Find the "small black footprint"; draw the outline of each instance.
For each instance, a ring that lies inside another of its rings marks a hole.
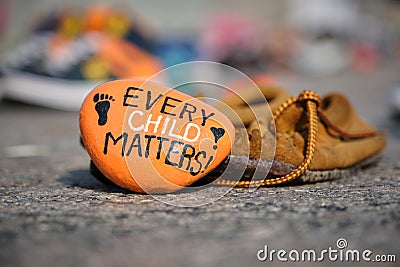
[[[97,93],[94,97],[92,101],[96,103],[95,108],[96,112],[97,110],[98,116],[98,125],[102,126],[106,124],[107,122],[108,117],[107,114],[110,108],[110,101],[115,101],[115,98],[114,100],[113,96],[106,94],[99,94]]]

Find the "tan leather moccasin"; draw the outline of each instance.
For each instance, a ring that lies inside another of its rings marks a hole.
[[[274,86],[259,86],[268,102],[273,114],[273,119],[266,116],[255,120],[254,114],[261,110],[263,104],[253,105],[253,110],[239,98],[235,96],[231,96],[222,101],[236,111],[245,127],[237,130],[236,141],[230,157],[215,171],[213,175],[219,175],[230,160],[235,167],[248,169],[241,181],[219,180],[215,181],[216,184],[222,185],[244,187],[255,187],[282,184],[295,181],[311,182],[332,179],[348,175],[356,170],[373,162],[378,158],[387,143],[384,133],[378,131],[360,118],[344,95],[337,93],[332,93],[321,100],[317,93],[308,90],[301,92],[297,98],[289,96],[284,90]],[[269,170],[267,177],[254,180],[253,176],[255,168]],[[246,96],[246,103],[257,102],[257,99]],[[233,117],[231,119],[235,124],[240,124],[237,118]],[[275,136],[270,128],[275,122]],[[276,150],[274,156],[271,147],[276,144]],[[249,178],[253,178],[250,182]]]

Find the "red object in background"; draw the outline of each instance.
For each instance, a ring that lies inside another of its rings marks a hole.
[[[269,75],[265,74],[258,74],[260,75],[256,75],[250,76],[251,80],[253,80],[254,83],[258,85],[277,84],[277,83],[276,79]]]
[[[350,48],[350,52],[351,64],[353,68],[361,73],[369,73],[373,72],[377,69],[380,62],[380,57],[379,53],[376,48],[372,44],[365,42],[359,42],[354,44]]]
[[[199,51],[201,59],[211,60],[227,64],[237,68],[246,67],[249,65],[256,65],[259,60],[263,49],[264,33],[261,21],[253,17],[241,14],[219,13],[208,19],[199,41]]]

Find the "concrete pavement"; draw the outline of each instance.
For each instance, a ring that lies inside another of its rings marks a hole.
[[[130,193],[122,189],[101,184],[91,177],[88,167],[89,158],[79,144],[78,115],[74,113],[57,111],[4,101],[0,106],[0,241],[0,266],[240,266],[265,266],[280,265],[278,260],[261,262],[257,258],[256,253],[266,245],[271,249],[321,250],[336,247],[338,238],[346,238],[349,248],[362,250],[369,249],[374,254],[395,254],[398,263],[373,263],[369,266],[397,266],[400,259],[400,192],[399,188],[400,166],[400,121],[391,118],[387,104],[388,90],[398,78],[399,69],[389,65],[377,73],[366,76],[349,72],[327,78],[310,78],[291,75],[277,75],[287,89],[294,93],[304,89],[311,89],[323,94],[330,91],[341,91],[348,95],[360,113],[375,126],[386,130],[389,144],[381,161],[355,175],[329,182],[273,188],[263,188],[253,192],[243,189],[234,189],[218,201],[202,207],[182,208],[167,205],[154,199],[150,196]],[[206,198],[218,193],[223,188],[213,187],[193,195],[189,193],[174,194],[169,197],[183,199]],[[18,157],[18,145],[26,145],[36,156]],[[323,263],[335,264],[327,259]],[[301,266],[309,266],[305,261]]]

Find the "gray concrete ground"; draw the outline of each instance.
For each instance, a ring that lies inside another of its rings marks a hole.
[[[312,249],[319,251],[330,248],[336,249],[336,241],[340,238],[346,238],[349,249],[371,250],[374,254],[395,254],[398,263],[371,263],[367,266],[399,266],[400,256],[400,192],[398,184],[400,175],[400,120],[391,119],[387,105],[388,90],[398,78],[399,69],[392,66],[370,75],[362,75],[348,72],[329,78],[308,78],[291,75],[278,77],[291,92],[298,92],[304,88],[313,89],[323,94],[329,91],[341,91],[347,94],[360,113],[374,125],[387,131],[389,142],[383,158],[375,165],[353,176],[329,182],[274,188],[262,188],[253,193],[243,189],[234,189],[225,196],[212,204],[195,208],[180,208],[164,204],[146,195],[135,194],[99,183],[89,174],[88,165],[89,158],[79,146],[78,117],[76,113],[63,112],[8,102],[0,103],[0,266],[263,266],[282,265],[277,260],[261,262],[256,257],[257,252],[266,245],[271,249],[299,250]],[[213,187],[193,195],[188,193],[171,195],[171,197],[184,199],[207,198],[218,193],[223,188]],[[33,144],[34,152],[41,156],[17,157],[14,145]],[[323,263],[343,266],[344,262],[333,263],[326,258]],[[309,266],[305,261],[297,266]]]

